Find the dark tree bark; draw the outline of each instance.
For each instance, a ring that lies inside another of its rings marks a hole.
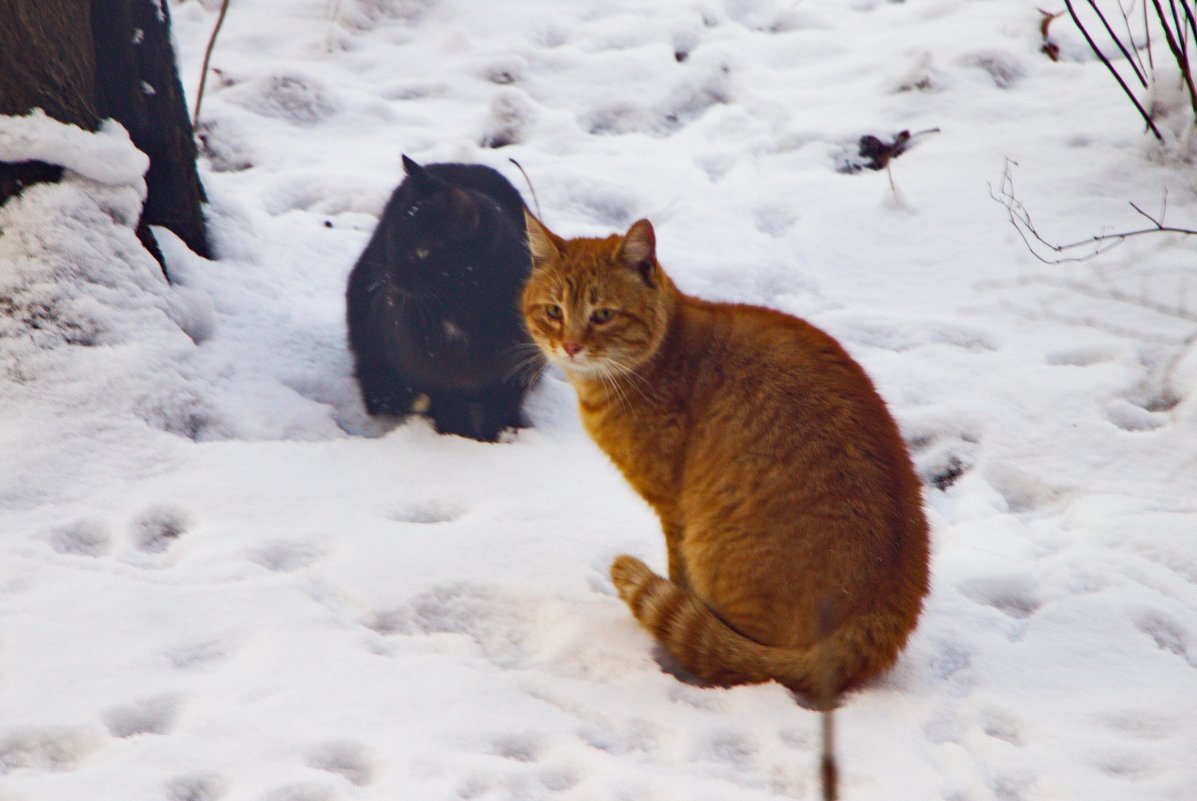
[[[199,255],[211,256],[202,211],[205,196],[195,168],[196,148],[171,44],[168,11],[165,0],[3,0],[5,11],[0,17],[0,115],[23,115],[38,107],[55,119],[95,131],[101,119],[111,116],[127,128],[134,144],[151,158],[147,176],[147,198],[137,233],[145,246],[161,264],[162,258],[148,225],[168,227]],[[0,204],[32,182],[58,179],[61,169],[40,163],[0,164]]]
[[[127,128],[134,144],[151,158],[147,178],[148,194],[142,218],[150,224],[166,227],[180,237],[192,251],[210,258],[206,229],[200,209],[206,198],[196,170],[197,150],[172,47],[167,0],[92,0],[91,26],[95,51],[97,103],[102,116],[115,118]]]
[[[24,115],[32,108],[41,107],[50,117],[94,131],[100,118],[95,106],[94,61],[90,30],[90,2],[43,2],[39,0],[5,0],[6,11],[0,22],[0,115]],[[61,168],[39,162],[0,163],[0,205],[16,194],[27,184],[57,181],[61,174]]]

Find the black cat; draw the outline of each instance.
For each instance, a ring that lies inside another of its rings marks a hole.
[[[369,414],[405,415],[419,411],[431,417],[438,431],[494,442],[504,428],[522,426],[522,399],[543,368],[543,360],[524,329],[518,301],[530,267],[522,197],[497,171],[481,165],[433,164],[423,167],[403,156],[406,177],[393,194],[372,237],[350,275],[347,292],[349,344],[355,358],[355,373]]]

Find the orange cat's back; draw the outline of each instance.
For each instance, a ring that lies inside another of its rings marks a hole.
[[[693,419],[681,467],[681,492],[669,513],[686,522],[689,583],[702,597],[721,597],[720,613],[740,632],[768,645],[788,647],[810,645],[818,639],[818,606],[831,600],[838,621],[882,607],[912,628],[926,590],[926,523],[921,511],[921,489],[896,425],[866,374],[832,337],[799,319],[758,307],[685,300],[678,311],[694,328],[687,337],[691,343],[705,342],[704,359],[686,360],[668,349],[682,344],[667,342],[661,356],[687,366],[678,379],[690,392],[688,407]],[[636,427],[641,447],[633,465],[651,464],[653,440]],[[628,479],[639,484],[634,466]]]

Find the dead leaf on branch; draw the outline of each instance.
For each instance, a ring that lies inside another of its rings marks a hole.
[[[855,173],[865,169],[877,171],[887,168],[891,161],[904,153],[915,144],[918,138],[930,133],[940,133],[940,128],[931,128],[913,134],[908,130],[903,130],[893,136],[889,143],[874,135],[868,134],[861,137],[858,144],[858,157],[847,159],[838,171],[846,173]]]
[[[1059,61],[1060,50],[1059,46],[1050,38],[1049,30],[1052,22],[1067,12],[1049,12],[1042,9],[1038,9],[1042,17],[1039,28],[1042,39],[1042,44],[1040,50],[1050,58],[1053,62]]]

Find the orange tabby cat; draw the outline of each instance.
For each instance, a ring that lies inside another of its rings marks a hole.
[[[528,214],[527,225],[534,265],[522,301],[528,330],[549,361],[563,368],[576,390],[585,428],[662,520],[668,552],[669,580],[659,577],[638,559],[623,554],[610,568],[616,589],[638,619],[684,667],[703,680],[723,685],[774,681],[815,700],[857,686],[891,666],[916,624],[928,586],[928,537],[919,484],[896,425],[868,377],[831,336],[799,319],[761,307],[704,301],[681,293],[656,261],[654,229],[646,219],[634,223],[624,237],[563,240]]]

